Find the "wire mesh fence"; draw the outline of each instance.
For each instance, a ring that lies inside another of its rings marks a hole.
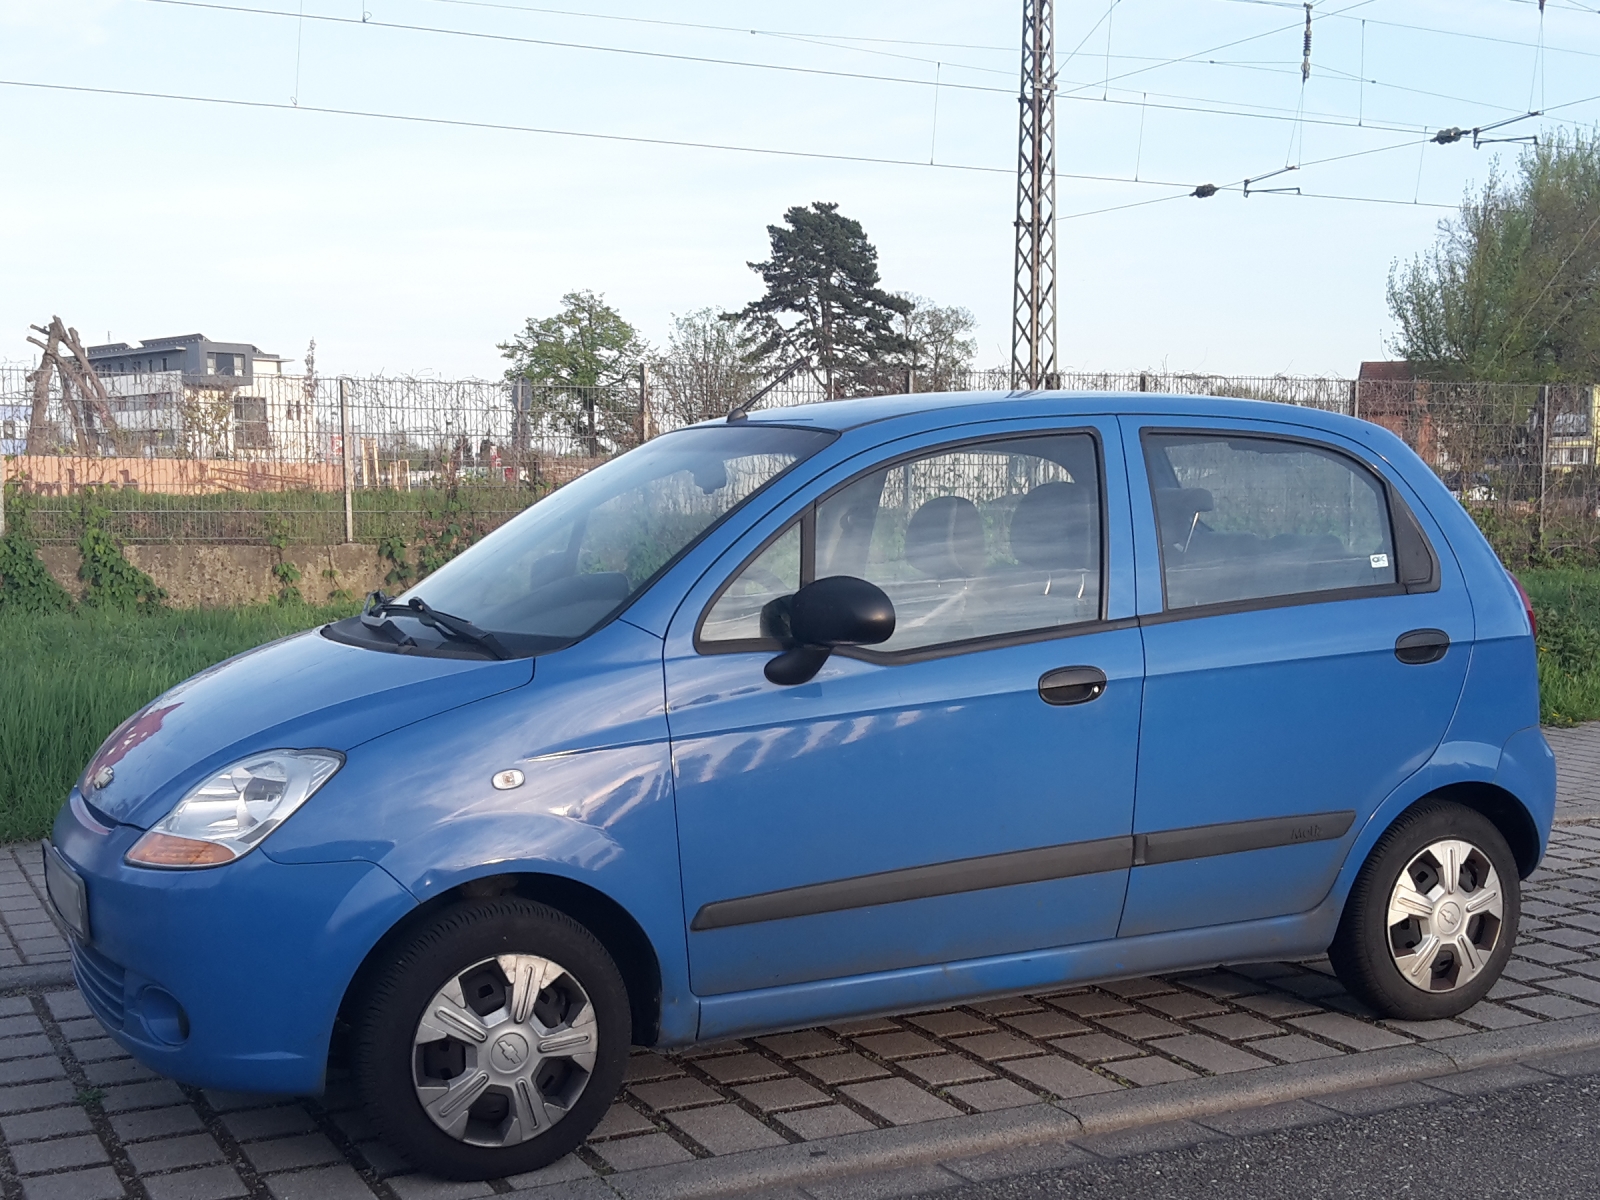
[[[754,369],[729,377],[649,365],[624,382],[594,388],[548,387],[521,382],[394,377],[334,378],[264,374],[226,379],[170,373],[106,375],[104,401],[62,395],[54,378],[33,376],[25,365],[0,365],[0,457],[7,486],[6,517],[42,543],[77,541],[86,500],[94,502],[104,529],[127,542],[205,542],[269,544],[407,543],[448,530],[463,545],[521,511],[552,488],[674,426],[726,411],[764,382]],[[1067,373],[1046,380],[1050,388],[1231,397],[1313,407],[1385,425],[1415,449],[1478,520],[1508,563],[1544,556],[1600,558],[1600,387],[1147,372]],[[839,396],[941,391],[1010,392],[1015,382],[1006,371],[916,371],[896,364],[834,377],[806,370],[781,380],[759,402],[762,408],[818,402]]]

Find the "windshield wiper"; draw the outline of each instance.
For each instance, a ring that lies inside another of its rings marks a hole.
[[[508,660],[514,657],[493,633],[481,629],[466,619],[436,610],[420,598],[414,597],[404,604],[395,602],[380,591],[375,591],[369,594],[361,615],[364,624],[387,631],[403,644],[415,644],[412,640],[390,622],[367,618],[382,618],[392,615],[412,616],[449,637],[474,643],[483,647],[499,659]]]

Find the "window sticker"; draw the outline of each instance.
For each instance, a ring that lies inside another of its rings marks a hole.
[[[1386,569],[1389,565],[1389,556],[1385,553],[1378,553],[1370,555],[1370,564],[1373,569]]]

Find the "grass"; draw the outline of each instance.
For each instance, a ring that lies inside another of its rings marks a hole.
[[[355,611],[353,605],[337,609],[285,604],[238,609],[164,610],[148,616],[89,610],[41,616],[0,614],[0,831],[0,842],[39,837],[46,833],[71,786],[106,736],[130,714],[171,686],[214,663],[256,645]]]
[[[1534,604],[1539,628],[1538,638],[1542,721],[1554,725],[1569,725],[1600,718],[1600,570],[1580,568],[1527,569],[1518,573]]]
[[[43,836],[70,787],[104,738],[127,716],[168,688],[213,663],[268,640],[348,614],[352,609],[286,605],[234,609],[162,610],[148,616],[88,610],[38,617],[0,613],[0,788],[0,842]],[[1542,720],[1559,726],[1600,718],[1600,569],[1530,569],[1519,573],[1538,611]]]

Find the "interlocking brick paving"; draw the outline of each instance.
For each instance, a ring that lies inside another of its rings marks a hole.
[[[1600,1012],[1600,725],[1550,733],[1561,764],[1561,810],[1545,863],[1525,885],[1523,932],[1507,971],[1486,1000],[1451,1022],[1379,1021],[1342,989],[1325,960],[1247,965],[1067,989],[707,1046],[681,1054],[634,1051],[621,1097],[583,1149],[541,1172],[480,1185],[446,1184],[422,1176],[379,1142],[338,1070],[322,1097],[292,1100],[201,1091],[161,1080],[119,1051],[70,987],[21,987],[0,998],[0,1189],[7,1198],[202,1200],[374,1197],[393,1200],[515,1194],[538,1197],[611,1195],[602,1180],[613,1173],[1037,1103],[1253,1070]],[[38,846],[0,847],[0,966],[37,966],[64,961],[67,945],[46,912]]]

